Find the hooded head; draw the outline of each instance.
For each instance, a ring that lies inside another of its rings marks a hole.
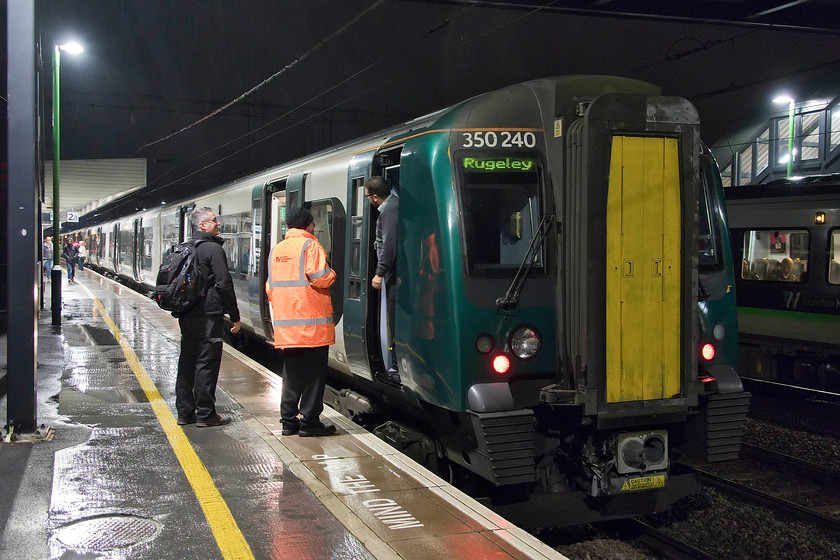
[[[286,216],[286,223],[289,228],[306,229],[310,224],[314,222],[314,219],[312,215],[307,209],[301,207],[297,207],[289,210]]]

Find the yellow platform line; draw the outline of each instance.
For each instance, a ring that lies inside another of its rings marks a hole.
[[[128,341],[106,311],[103,305],[86,286],[79,284],[91,297],[95,305],[94,318],[97,310],[119,343],[154,412],[157,417],[184,472],[192,487],[224,558],[241,560],[254,559],[253,553],[238,526],[231,512],[203,463],[198,456],[153,382]]]

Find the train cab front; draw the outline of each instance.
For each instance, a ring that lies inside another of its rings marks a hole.
[[[497,486],[534,483],[534,416],[530,407],[535,403],[540,388],[553,382],[557,371],[556,305],[552,293],[556,284],[554,210],[547,188],[544,154],[534,148],[537,132],[497,131],[500,141],[509,136],[521,145],[511,149],[477,149],[463,146],[453,154],[460,217],[457,230],[461,258],[455,265],[462,274],[453,275],[454,338],[458,341],[461,401],[453,404],[462,412],[466,438],[455,461]]]
[[[563,342],[561,383],[542,389],[542,405],[536,408],[543,457],[540,466],[556,491],[576,489],[593,498],[665,494],[676,487],[672,459],[686,436],[686,426],[700,410],[697,347],[697,201],[699,188],[699,123],[695,110],[686,100],[648,93],[606,93],[583,104],[562,122],[565,169],[559,218],[563,231],[560,266],[558,329]]]

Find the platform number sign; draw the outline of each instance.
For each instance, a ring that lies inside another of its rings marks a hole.
[[[79,214],[76,212],[72,212],[68,211],[67,214],[67,221],[70,222],[79,222]]]

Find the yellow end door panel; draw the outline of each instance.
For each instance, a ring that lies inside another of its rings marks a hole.
[[[607,376],[606,395],[609,403],[667,398],[680,393],[680,309],[681,215],[680,182],[677,139],[659,137],[613,136],[607,206],[606,353]]]

